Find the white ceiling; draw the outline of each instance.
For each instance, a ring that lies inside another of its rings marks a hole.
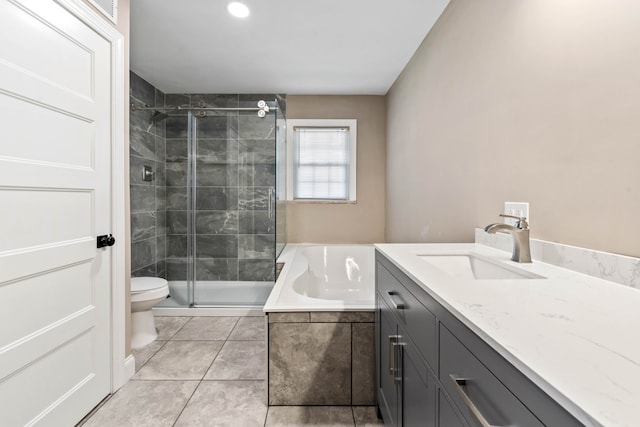
[[[385,94],[412,56],[450,0],[243,0],[251,8],[251,15],[245,19],[234,18],[226,12],[227,0],[131,0],[131,69],[166,93],[271,93],[306,94]]]

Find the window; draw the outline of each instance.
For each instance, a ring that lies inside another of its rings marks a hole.
[[[288,120],[288,171],[287,175],[289,200],[312,201],[356,201],[356,120]]]

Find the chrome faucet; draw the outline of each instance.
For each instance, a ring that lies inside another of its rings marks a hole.
[[[525,217],[521,217],[503,214],[500,214],[501,217],[512,218],[517,220],[515,226],[502,223],[496,223],[485,226],[484,231],[488,233],[493,234],[499,231],[506,232],[512,235],[513,239],[513,251],[511,260],[521,263],[532,263],[531,259],[528,224]]]

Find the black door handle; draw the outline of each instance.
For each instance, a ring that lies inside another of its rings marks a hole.
[[[115,243],[116,239],[110,234],[108,235],[102,235],[97,237],[97,248],[100,248],[108,246],[113,246]]]

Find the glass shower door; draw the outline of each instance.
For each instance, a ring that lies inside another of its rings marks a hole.
[[[276,235],[276,114],[271,112],[261,119],[254,111],[223,111],[198,117],[196,110],[192,135],[192,152],[191,161],[193,173],[191,212],[194,290],[193,300],[194,306],[261,306],[266,300],[274,283]],[[256,107],[256,100],[247,105],[240,102],[239,107]]]

